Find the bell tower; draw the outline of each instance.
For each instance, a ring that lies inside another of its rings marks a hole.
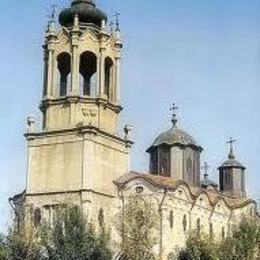
[[[44,50],[44,74],[43,95],[40,105],[40,109],[43,115],[42,129],[38,132],[33,128],[34,122],[33,118],[28,118],[28,131],[26,135],[28,142],[28,159],[27,170],[26,203],[46,210],[45,214],[51,214],[49,208],[56,204],[63,203],[65,199],[69,199],[76,203],[87,205],[93,203],[110,205],[106,200],[115,196],[113,181],[128,171],[129,163],[129,151],[132,144],[127,135],[123,138],[117,134],[118,118],[122,108],[120,104],[120,66],[122,43],[120,39],[120,33],[118,22],[116,30],[107,30],[107,15],[97,8],[93,0],[73,0],[70,8],[64,9],[59,16],[60,29],[56,30],[54,21],[49,22],[45,37]]]

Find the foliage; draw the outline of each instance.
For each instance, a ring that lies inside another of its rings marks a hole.
[[[7,258],[7,252],[6,243],[4,235],[0,234],[0,260],[8,259]]]
[[[236,229],[235,227],[233,231],[232,237],[228,237],[220,246],[220,259],[228,259],[232,260],[239,259],[250,260],[260,256],[260,224],[259,219],[248,219],[244,218]]]
[[[122,242],[121,243],[121,250],[123,254],[123,259],[132,260],[149,260],[156,259],[152,253],[154,248],[158,243],[158,213],[156,209],[154,209],[152,202],[146,200],[139,196],[128,198],[126,205],[125,205],[124,209],[123,214],[120,214],[117,220],[116,226],[121,235]]]
[[[179,259],[182,260],[217,260],[218,258],[218,247],[217,243],[215,243],[213,238],[211,238],[205,234],[199,234],[196,232],[192,232],[194,233],[191,233],[186,243],[186,249],[181,251],[180,254]]]
[[[260,224],[259,219],[246,219],[244,218],[238,226],[233,228],[232,236],[227,237],[226,239],[220,242],[216,242],[208,236],[201,234],[191,233],[186,243],[186,249],[182,250],[179,255],[179,260],[213,260],[217,259],[222,260],[250,260],[257,259],[257,257],[260,257]]]
[[[38,231],[30,227],[23,227],[21,230],[11,229],[6,239],[7,255],[7,259],[17,260],[24,259],[36,260],[40,259],[40,237]]]
[[[60,260],[109,260],[113,258],[109,249],[108,250],[109,235],[105,232],[105,228],[100,229],[102,230],[97,234],[91,226],[87,225],[85,217],[79,208],[74,206],[67,206],[60,210],[58,210],[54,221],[52,227],[43,224],[37,228],[27,226],[27,227],[19,230],[15,229],[10,230],[6,240],[0,238],[0,260],[10,259],[13,260],[37,260],[41,259]],[[2,246],[5,250],[2,257]]]
[[[59,211],[56,215],[56,217],[52,228],[44,232],[42,236],[44,245],[49,255],[49,259],[58,260],[74,260],[72,259],[87,260],[89,259],[94,260],[108,260],[112,258],[110,250],[108,248],[108,236],[102,228],[100,234],[96,234],[91,226],[87,225],[86,220],[83,214],[78,207],[71,206]]]

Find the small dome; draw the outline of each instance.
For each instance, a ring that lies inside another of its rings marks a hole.
[[[193,146],[197,148],[198,149],[202,150],[202,148],[198,145],[197,144],[193,137],[186,132],[174,125],[172,128],[165,132],[164,132],[158,136],[152,145],[151,148],[148,149],[148,151],[153,148],[164,144],[172,146],[175,145]]]
[[[238,168],[245,169],[245,167],[238,161],[234,158],[230,158],[222,164],[219,168],[220,169],[233,167],[231,168]]]
[[[103,20],[107,22],[107,17],[105,13],[97,8],[93,0],[74,0],[71,5],[71,8],[67,8],[62,11],[59,16],[59,21],[61,25],[66,27],[74,25],[73,24],[73,23],[75,15],[78,15],[79,21],[79,23],[84,24],[91,23],[100,27]]]

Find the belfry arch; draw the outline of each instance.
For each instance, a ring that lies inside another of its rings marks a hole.
[[[71,83],[71,57],[69,53],[63,52],[57,56],[58,77],[59,96],[66,96],[68,91],[68,89]]]
[[[80,55],[80,64],[79,68],[80,78],[80,94],[86,96],[94,96],[95,94],[97,82],[97,59],[96,55],[92,52],[88,51],[84,52]]]
[[[114,65],[112,59],[110,57],[106,57],[105,60],[105,70],[104,68],[105,76],[104,93],[107,97],[108,99],[112,98],[113,88],[112,90],[113,82],[113,67]]]

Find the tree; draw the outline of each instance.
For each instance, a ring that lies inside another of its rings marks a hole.
[[[218,244],[214,242],[214,239],[203,233],[199,234],[196,232],[192,232],[189,237],[186,243],[186,248],[182,250],[181,251],[179,255],[179,260],[217,260],[218,258]]]
[[[110,250],[108,248],[108,236],[103,229],[99,234],[96,234],[92,226],[86,223],[86,218],[78,207],[72,206],[68,206],[57,212],[52,228],[46,229],[43,233],[43,243],[48,253],[49,259],[58,260],[60,259],[65,260],[110,260],[112,257]]]
[[[31,227],[27,226],[28,227],[24,227],[18,231],[14,228],[10,230],[6,240],[7,259],[18,260],[24,259],[25,260],[36,260],[40,259],[40,247],[41,241],[40,236],[38,230],[35,229]]]
[[[4,235],[0,234],[0,259],[3,260],[7,259],[7,254],[6,243]]]
[[[232,260],[239,259],[248,260],[255,259],[260,256],[260,223],[258,218],[243,218],[239,226],[233,229],[232,236],[227,238],[220,246],[220,256],[219,258],[224,260],[228,259]]]
[[[150,260],[155,259],[155,255],[153,254],[154,248],[158,243],[158,212],[153,206],[152,202],[147,200],[140,196],[128,198],[126,205],[124,207],[123,213],[119,215],[116,225],[119,232],[121,236],[122,241],[120,246],[123,255],[123,259],[132,260]]]

